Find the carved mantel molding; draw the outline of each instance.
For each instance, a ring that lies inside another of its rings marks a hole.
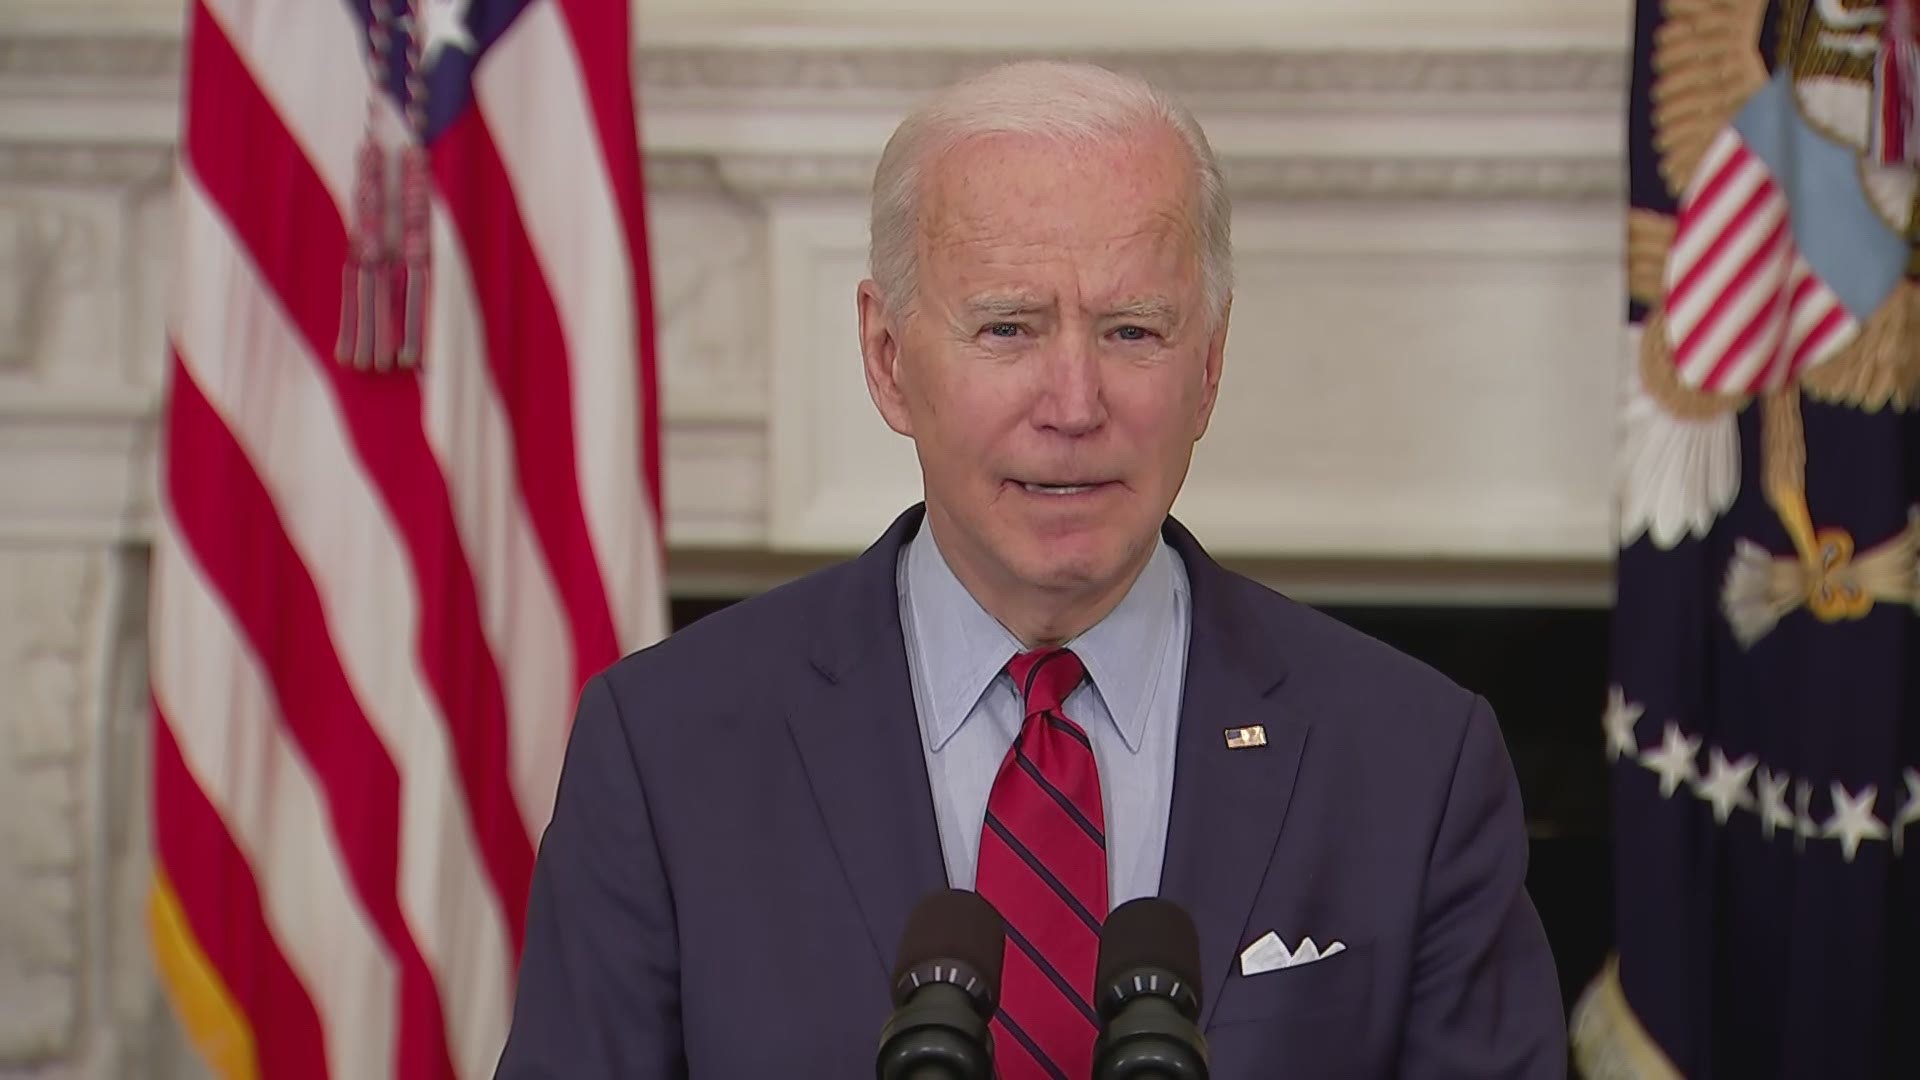
[[[1624,178],[1614,158],[1560,154],[1504,158],[1451,155],[1416,157],[1321,155],[1286,158],[1233,155],[1223,156],[1222,165],[1237,202],[1342,198],[1398,200],[1513,199],[1564,201],[1618,200],[1624,193]],[[822,195],[863,196],[868,189],[878,156],[785,153],[771,154],[725,153],[716,155],[658,154],[647,161],[648,189],[663,192],[721,189],[741,195],[760,197]]]
[[[1073,57],[1133,71],[1201,105],[1233,100],[1263,108],[1294,98],[1335,95],[1493,96],[1518,99],[1521,108],[1554,108],[1557,98],[1581,97],[1618,101],[1625,88],[1624,50],[1586,44],[1496,48],[1460,47],[1370,49],[1364,46],[1246,50],[1150,49],[1045,50],[1045,55]],[[649,48],[644,45],[635,52],[641,92],[708,96],[733,94],[920,95],[1008,58],[1041,53],[1034,49],[984,50],[972,47],[832,48],[815,46],[746,49],[713,47]]]
[[[112,141],[51,137],[0,140],[0,185],[82,187],[136,188],[165,181],[174,156],[170,145],[142,140]]]
[[[1103,49],[1072,54],[1143,74],[1182,95],[1211,126],[1230,132],[1245,124],[1321,113],[1362,123],[1415,118],[1475,127],[1471,147],[1451,149],[1416,140],[1341,150],[1285,139],[1254,147],[1216,136],[1240,198],[1321,196],[1607,198],[1620,191],[1617,147],[1579,139],[1564,146],[1530,146],[1528,122],[1548,116],[1589,128],[1616,123],[1625,77],[1625,50],[1585,43],[1534,47],[1222,50]],[[877,155],[875,142],[847,138],[874,116],[893,117],[915,98],[955,78],[1024,52],[927,46],[643,46],[635,51],[635,72],[652,184],[669,191],[717,184],[752,195],[848,193],[864,189]],[[0,100],[10,99],[18,122],[0,124],[0,183],[143,181],[168,162],[181,64],[179,35],[155,29],[81,31],[57,29],[0,33]],[[716,119],[798,115],[815,122],[799,136],[813,147],[750,146],[727,136],[688,137],[687,126],[722,127]],[[117,110],[115,123],[86,123],[104,109]]]
[[[1419,49],[1348,44],[1326,48],[1045,50],[1047,55],[1067,55],[1133,70],[1198,102],[1238,99],[1269,108],[1282,98],[1331,95],[1498,96],[1515,108],[1556,108],[1556,98],[1578,97],[1616,103],[1626,88],[1625,48],[1579,42],[1487,47],[1444,45]],[[919,95],[1008,57],[1038,53],[1032,47],[990,51],[973,46],[903,45],[656,45],[641,41],[635,49],[636,78],[641,93],[712,97],[840,93],[868,99],[875,93]],[[0,84],[93,82],[151,89],[175,86],[181,73],[181,41],[178,31],[138,25],[129,28],[52,26],[0,30]]]

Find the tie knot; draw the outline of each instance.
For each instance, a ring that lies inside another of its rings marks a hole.
[[[1026,715],[1031,716],[1043,712],[1059,712],[1062,704],[1086,675],[1084,664],[1071,650],[1063,648],[1043,648],[1017,654],[1008,662],[1007,669],[1024,699]]]

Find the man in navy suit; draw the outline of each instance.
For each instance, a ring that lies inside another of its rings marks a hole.
[[[1145,84],[1085,65],[1009,65],[949,89],[908,116],[889,143],[874,181],[872,276],[857,293],[865,379],[882,418],[916,446],[926,495],[861,556],[716,614],[596,676],[584,689],[554,812],[538,857],[513,1028],[499,1070],[503,1078],[870,1076],[898,937],[914,904],[948,885],[979,890],[1009,923],[1006,982],[992,1037],[1001,1076],[1086,1078],[1090,1054],[1092,958],[1105,912],[1131,897],[1160,895],[1193,915],[1203,951],[1203,1026],[1217,1077],[1563,1077],[1566,1064],[1562,1005],[1547,941],[1524,887],[1526,844],[1516,779],[1488,704],[1421,665],[1219,566],[1169,513],[1218,394],[1232,289],[1228,202],[1212,150],[1188,113]]]

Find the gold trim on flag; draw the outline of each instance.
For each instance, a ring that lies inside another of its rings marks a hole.
[[[1680,1072],[1643,1027],[1626,998],[1619,979],[1618,955],[1610,955],[1603,969],[1583,993],[1571,1016],[1570,1037],[1578,1074],[1586,1080],[1682,1080]]]
[[[158,977],[184,1030],[215,1074],[227,1080],[257,1080],[259,1073],[254,1036],[246,1019],[214,966],[199,945],[164,871],[156,867],[150,884],[148,902],[149,928]]]

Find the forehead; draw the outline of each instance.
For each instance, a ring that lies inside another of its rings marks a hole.
[[[1028,251],[1036,256],[1103,251],[1120,255],[1122,249],[1182,256],[1193,255],[1193,208],[1196,184],[1189,153],[1172,130],[1156,127],[1081,144],[1027,135],[994,135],[969,138],[938,156],[924,181],[920,242],[922,256],[940,260],[976,258],[984,251]]]

